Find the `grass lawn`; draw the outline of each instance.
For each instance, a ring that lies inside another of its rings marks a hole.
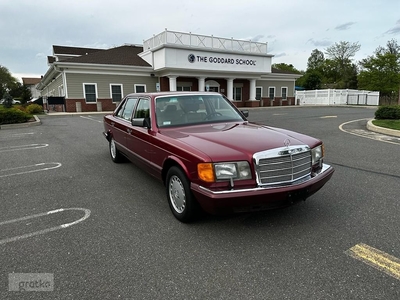
[[[376,126],[392,129],[396,130],[400,130],[400,120],[373,120],[372,123]]]

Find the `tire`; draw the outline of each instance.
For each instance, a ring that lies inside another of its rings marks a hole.
[[[125,161],[123,156],[117,148],[115,141],[113,138],[111,138],[109,144],[109,149],[111,158],[113,162],[118,163]]]
[[[186,223],[193,221],[197,215],[198,210],[198,204],[192,193],[190,189],[190,185],[189,181],[184,173],[179,167],[173,166],[168,171],[166,179],[166,190],[168,202],[171,210],[174,216],[180,221]]]

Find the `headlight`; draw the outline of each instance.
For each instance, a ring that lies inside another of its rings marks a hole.
[[[316,147],[311,150],[312,156],[312,165],[318,164],[320,162],[324,155],[324,149],[323,145],[321,145]]]
[[[199,178],[203,180],[208,182],[212,182],[216,180],[230,180],[231,178],[235,180],[251,179],[252,178],[251,174],[250,167],[247,161],[238,161],[240,162],[234,162],[216,163],[212,164],[210,163],[202,163],[198,165],[198,172]]]

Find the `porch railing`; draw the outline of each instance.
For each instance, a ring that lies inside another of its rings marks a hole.
[[[222,38],[213,36],[202,35],[190,33],[186,33],[173,31],[168,31],[167,29],[159,34],[158,34],[147,40],[143,40],[143,45],[144,51],[148,51],[163,45],[174,45],[198,48],[239,52],[255,53],[262,54],[267,54],[267,43],[263,43],[243,40]]]

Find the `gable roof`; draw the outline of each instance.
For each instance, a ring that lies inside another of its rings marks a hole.
[[[35,85],[41,81],[41,78],[32,78],[22,77],[23,86],[24,85]]]
[[[97,52],[86,53],[78,57],[72,57],[64,62],[73,63],[97,64],[114,65],[126,65],[131,66],[150,67],[152,66],[137,55],[143,51],[143,47],[129,45],[125,45],[105,50],[95,51]]]
[[[79,56],[94,52],[103,51],[104,49],[91,48],[75,47],[67,46],[63,46],[53,45],[53,55],[57,56],[58,55],[68,55]]]

